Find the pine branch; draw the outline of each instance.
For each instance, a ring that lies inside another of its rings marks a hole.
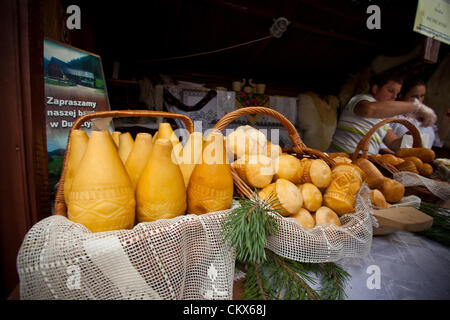
[[[266,294],[265,294],[261,280],[260,274],[259,272],[259,268],[258,264],[256,264],[254,265],[255,269],[255,272],[258,285],[259,289],[260,289],[260,293],[263,299],[263,300],[267,300]]]
[[[420,209],[423,212],[433,217],[433,223],[432,227],[426,230],[416,233],[418,234],[440,243],[450,248],[450,209],[443,207],[433,203],[421,202]]]
[[[222,235],[225,241],[236,250],[236,259],[243,262],[259,264],[266,259],[265,248],[267,237],[275,233],[278,227],[275,219],[272,214],[278,214],[278,212],[270,206],[258,199],[240,199],[240,206],[231,211],[225,218],[222,230]]]
[[[286,273],[293,279],[305,290],[309,297],[310,297],[315,300],[319,300],[320,296],[309,286],[305,280],[304,280],[290,268],[287,265],[282,259],[273,253],[269,251],[272,259],[274,259],[277,264],[282,267]]]
[[[262,201],[257,197],[250,199],[239,199],[240,206],[234,209],[225,217],[222,232],[224,240],[235,249],[237,265],[242,265],[242,269],[246,269],[246,275],[244,283],[244,299],[251,299],[265,300],[272,299],[276,300],[281,299],[289,300],[296,299],[342,299],[345,295],[345,283],[350,276],[340,267],[333,263],[320,264],[316,263],[303,263],[281,257],[265,248],[267,237],[275,233],[279,227],[273,215],[279,215],[280,204],[277,200],[272,198],[267,202]],[[310,286],[317,284],[313,274],[320,280],[321,290],[315,290]]]

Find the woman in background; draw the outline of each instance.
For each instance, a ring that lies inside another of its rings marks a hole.
[[[436,125],[425,127],[418,116],[414,114],[403,114],[396,117],[406,119],[415,125],[421,133],[423,146],[427,148],[438,147],[443,147],[443,142],[449,132],[450,126],[450,108],[447,108],[443,116],[439,127]],[[401,92],[398,97],[398,100],[403,101],[416,101],[423,103],[426,93],[426,84],[421,79],[414,77],[409,77],[404,81]],[[407,128],[401,124],[391,123],[391,128],[398,137],[403,137],[404,135],[409,133]]]

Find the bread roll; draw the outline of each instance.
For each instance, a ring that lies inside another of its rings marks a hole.
[[[341,223],[339,218],[337,214],[331,209],[325,206],[322,206],[316,211],[315,216],[315,221],[317,225],[320,224],[332,224],[336,226],[341,226]]]
[[[325,161],[321,159],[302,159],[301,164],[303,170],[303,174],[302,178],[300,182],[303,183],[310,183],[314,184],[317,188],[324,188],[328,187],[331,181],[331,169]]]
[[[352,163],[352,161],[349,157],[336,156],[338,157],[333,158],[333,160],[337,163],[335,164],[344,163],[348,164]]]
[[[370,199],[373,205],[380,208],[387,208],[392,206],[388,203],[387,203],[385,198],[383,194],[380,190],[376,189],[372,189],[374,190],[370,190]]]
[[[434,160],[435,158],[435,153],[432,149],[424,148],[401,148],[396,151],[396,156],[399,157],[404,158],[406,157],[415,156],[419,158],[424,162],[430,162]]]
[[[271,143],[271,141],[267,140],[267,142],[265,146],[259,146],[258,150],[258,154],[262,154],[268,156],[266,157],[274,158],[278,158],[282,153],[282,151],[281,147],[277,144]]]
[[[295,218],[302,227],[309,229],[313,229],[315,226],[315,221],[313,217],[309,211],[304,208],[301,208],[298,212],[290,216],[290,217]]]
[[[285,179],[279,178],[275,183],[276,195],[279,201],[281,208],[281,212],[280,212],[283,216],[287,216],[291,214],[297,213],[300,208],[302,207],[303,203],[303,198],[301,193],[297,186],[291,182]]]
[[[421,174],[423,176],[428,177],[432,175],[433,173],[433,168],[430,164],[426,163],[423,163],[422,167],[419,170],[419,174]]]
[[[331,159],[335,159],[337,157],[342,157],[349,158],[350,160],[350,155],[346,153],[338,152],[334,153],[327,153],[327,154]]]
[[[339,216],[356,211],[354,207],[356,199],[356,195],[362,184],[361,169],[355,165],[351,164],[341,164],[334,167],[332,173],[332,179],[331,183],[324,193],[323,200],[323,204],[336,212]]]
[[[276,196],[276,192],[275,183],[272,183],[270,184],[261,190],[259,191],[258,195],[260,199],[266,202],[271,202],[275,199],[277,199]]]
[[[281,154],[275,161],[275,167],[276,173],[274,179],[285,179],[295,184],[301,183],[301,178],[303,173],[303,169],[301,165],[300,160],[294,156],[287,154]]]
[[[411,157],[407,157],[403,158],[403,160],[408,161],[410,161],[414,163],[417,169],[421,168],[424,163],[421,159],[415,156],[409,156]]]
[[[236,129],[232,132],[226,137],[226,146],[227,152],[231,152],[235,159],[249,154],[254,152],[250,152],[255,148],[253,141],[246,135],[245,131]]]
[[[318,208],[322,206],[323,197],[322,194],[318,188],[313,184],[309,183],[306,183],[299,186],[299,190],[301,191],[303,199],[303,207],[309,211],[310,212],[315,212]]]
[[[404,160],[403,159],[396,156],[392,154],[384,154],[379,156],[379,158],[383,161],[392,165],[395,166],[404,162]]]
[[[387,202],[392,203],[396,203],[400,201],[403,197],[405,192],[405,188],[404,185],[397,181],[389,178],[385,177],[384,183],[382,189],[380,190],[383,194]]]
[[[401,171],[405,171],[412,172],[416,174],[419,174],[418,168],[416,166],[413,161],[407,160],[406,160],[402,163],[401,163],[395,167]]]
[[[263,188],[270,184],[272,181],[274,173],[274,167],[272,158],[270,158],[264,155],[249,155],[241,158],[233,162],[232,166],[244,182],[249,185],[256,188]]]
[[[360,158],[355,161],[355,163],[365,173],[365,178],[369,188],[373,189],[377,189],[382,187],[384,181],[384,177],[383,175],[373,163],[367,159],[361,158]]]

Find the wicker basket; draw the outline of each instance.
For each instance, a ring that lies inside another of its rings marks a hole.
[[[325,161],[328,165],[332,166],[336,163],[332,159],[325,154],[317,150],[307,148],[301,139],[295,127],[288,119],[278,112],[268,108],[262,107],[248,107],[244,108],[241,108],[229,113],[219,120],[213,128],[221,131],[225,129],[227,125],[236,119],[242,116],[254,114],[263,114],[271,117],[279,121],[287,131],[294,147],[282,149],[284,152],[292,154],[301,159],[305,157],[312,158],[319,158]],[[233,178],[237,193],[241,196],[249,198],[253,197],[254,192],[252,190],[239,176],[231,167]]]
[[[378,123],[370,129],[357,145],[353,154],[349,155],[353,161],[359,158],[368,159],[379,167],[384,175],[392,177],[395,173],[399,173],[401,171],[394,166],[373,155],[368,155],[368,152],[372,135],[380,128],[386,124],[391,123],[398,123],[404,125],[410,132],[413,138],[413,148],[422,148],[423,146],[419,130],[409,121],[405,119],[395,118],[388,118]],[[405,195],[415,195],[419,197],[424,201],[430,202],[434,202],[440,199],[423,186],[412,186],[410,187],[405,187]]]
[[[192,120],[185,115],[165,112],[155,111],[131,110],[125,110],[123,111],[109,111],[97,112],[84,115],[78,118],[73,125],[69,133],[66,151],[64,157],[62,171],[58,187],[55,198],[54,209],[54,215],[58,215],[67,216],[67,207],[64,198],[64,185],[67,162],[70,146],[70,139],[72,131],[80,128],[83,123],[95,118],[113,118],[136,117],[151,117],[153,118],[158,117],[179,119],[183,121],[186,127],[186,130],[191,134],[194,130],[194,126]]]

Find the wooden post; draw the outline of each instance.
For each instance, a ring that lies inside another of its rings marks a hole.
[[[423,56],[423,60],[428,63],[432,64],[437,63],[439,54],[440,46],[440,41],[427,37],[426,37],[424,41]]]
[[[43,76],[43,40],[41,8],[43,0],[0,0],[0,72],[2,76],[0,80],[0,101],[2,101],[0,135],[1,164],[0,169],[0,259],[2,266],[0,272],[1,296],[5,300],[17,285],[19,280],[16,268],[17,255],[26,233],[32,225],[44,217],[50,215],[50,208],[48,188],[47,154],[45,132],[45,106]]]

